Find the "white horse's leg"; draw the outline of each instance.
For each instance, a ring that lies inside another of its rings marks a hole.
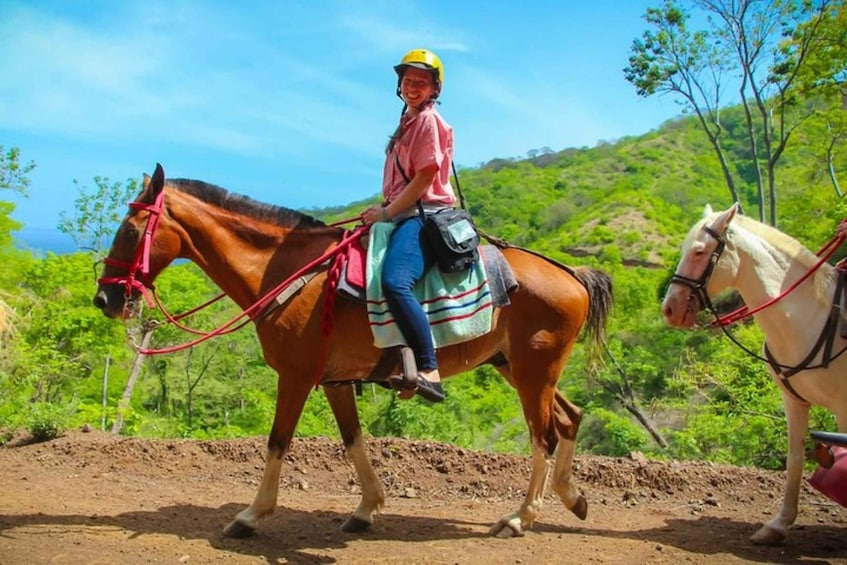
[[[231,537],[246,537],[252,535],[258,524],[259,520],[273,513],[276,507],[280,474],[283,457],[281,452],[269,449],[266,456],[263,477],[259,488],[251,505],[236,516],[235,520],[225,528],[224,535]]]
[[[342,524],[342,530],[349,533],[358,532],[368,529],[373,522],[373,515],[381,509],[385,501],[385,496],[383,486],[368,459],[362,434],[358,433],[353,442],[347,449],[347,455],[353,464],[362,489],[362,497],[358,506],[351,516]]]
[[[499,521],[490,528],[489,534],[499,537],[511,537],[522,536],[526,530],[531,528],[540,512],[542,507],[546,483],[551,464],[543,449],[533,442],[532,457],[532,470],[526,497],[520,508],[515,512],[504,515]]]
[[[809,405],[796,399],[787,392],[783,392],[784,406],[787,418],[789,448],[787,462],[787,472],[782,503],[779,513],[752,535],[750,539],[754,544],[763,545],[774,545],[783,542],[787,534],[788,529],[794,522],[798,514],[799,493],[805,461],[805,448],[809,417]]]
[[[562,439],[559,445],[553,475],[553,488],[567,508],[571,510],[576,516],[582,520],[586,519],[588,508],[587,501],[577,488],[575,483],[572,479],[572,467],[575,449],[575,444],[573,440]]]

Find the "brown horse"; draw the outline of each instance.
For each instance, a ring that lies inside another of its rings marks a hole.
[[[199,181],[171,180],[166,183],[163,170],[158,164],[152,178],[145,175],[142,191],[118,230],[93,303],[109,317],[130,317],[142,291],[177,257],[194,261],[239,307],[247,309],[295,272],[339,245],[344,232],[293,210],[263,204]],[[504,516],[490,529],[493,536],[521,535],[539,516],[549,469],[553,467],[553,486],[566,507],[583,520],[588,508],[572,477],[575,439],[582,412],[557,391],[557,382],[583,325],[594,346],[600,341],[611,304],[611,280],[604,272],[585,268],[570,271],[530,252],[507,247],[504,252],[520,286],[510,295],[511,305],[495,310],[492,332],[472,341],[438,350],[437,356],[442,376],[450,376],[487,363],[494,365],[518,393],[532,440],[532,469],[527,495],[519,509]],[[282,462],[320,365],[320,380],[337,422],[347,452],[363,489],[361,502],[341,528],[348,533],[367,529],[386,500],[381,482],[368,461],[351,382],[367,378],[382,354],[373,345],[365,307],[343,299],[336,303],[334,329],[327,338],[321,332],[321,315],[327,272],[323,269],[281,307],[254,319],[266,362],[278,372],[278,396],[262,481],[252,504],[236,516],[224,533],[239,537],[251,534],[260,520],[275,511]]]

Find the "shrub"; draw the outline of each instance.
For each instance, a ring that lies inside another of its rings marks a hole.
[[[36,442],[48,441],[56,438],[67,428],[68,416],[67,411],[60,407],[49,404],[50,403],[41,402],[32,405],[26,418],[25,426]]]
[[[646,433],[636,424],[627,417],[603,408],[594,408],[583,423],[579,445],[591,453],[616,457],[627,455],[634,451],[641,451],[648,445],[648,439]]]

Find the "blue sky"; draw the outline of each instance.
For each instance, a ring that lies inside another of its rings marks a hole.
[[[440,54],[446,70],[440,111],[455,128],[457,166],[476,166],[493,158],[525,156],[528,150],[548,147],[556,151],[645,133],[681,112],[671,98],[640,99],[623,76],[631,43],[647,28],[642,15],[661,0],[551,1],[336,1],[332,0],[239,2],[200,0],[51,1],[1,0],[0,11],[0,145],[20,147],[23,161],[35,161],[29,199],[17,199],[14,217],[30,229],[55,229],[61,210],[71,214],[77,193],[73,180],[92,188],[94,175],[120,182],[150,172],[159,161],[168,176],[200,179],[265,202],[296,208],[341,205],[372,196],[380,192],[384,144],[396,123],[402,103],[394,95],[396,80],[392,67],[410,48],[427,47]]]

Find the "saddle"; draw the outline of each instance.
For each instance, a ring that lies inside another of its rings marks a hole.
[[[363,237],[350,245],[344,256],[337,291],[340,296],[363,304],[367,302],[366,291],[366,278],[367,242],[362,242]],[[494,307],[500,307],[509,305],[508,294],[512,292],[518,285],[511,268],[502,253],[499,247],[487,244],[480,246],[480,255],[485,274],[488,280],[491,292],[491,297]]]
[[[368,301],[368,259],[367,240],[363,237],[354,242],[349,248],[342,260],[341,272],[338,281],[337,294],[345,298],[368,306],[373,330],[376,318],[375,345],[383,350],[378,362],[365,381],[396,389],[418,389],[418,394],[436,402],[440,393],[429,390],[418,381],[418,373],[413,352],[406,345],[387,340],[384,327],[387,323],[374,315],[374,304]],[[508,294],[518,286],[511,268],[499,249],[492,244],[480,247],[480,255],[486,284],[484,300],[490,302],[489,309],[506,306],[510,303]],[[446,328],[450,324],[462,324],[466,316],[456,316],[456,321],[449,320],[441,313],[441,319],[429,318],[434,327],[433,336],[436,348],[476,337],[472,332],[469,337],[463,337],[460,329],[457,334],[450,334]],[[440,276],[433,268],[425,277]],[[375,315],[388,316],[387,311]]]

